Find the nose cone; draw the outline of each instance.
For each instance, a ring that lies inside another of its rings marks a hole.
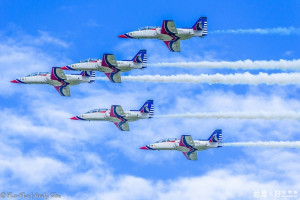
[[[63,66],[65,67],[61,67],[60,69],[65,70],[70,70],[72,69],[68,66]]]
[[[73,116],[75,117],[72,117],[69,119],[74,120],[81,120],[83,119],[77,116]]]
[[[120,38],[132,38],[127,34],[123,34],[121,35],[117,36]]]
[[[13,83],[22,83],[20,80],[16,79],[9,82]]]
[[[140,149],[147,150],[154,150],[147,145],[146,146],[140,147]]]

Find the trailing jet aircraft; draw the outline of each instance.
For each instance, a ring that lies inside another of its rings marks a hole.
[[[60,69],[67,70],[72,70],[93,71],[97,71],[104,72],[107,77],[108,77],[110,81],[117,83],[121,83],[121,74],[119,73],[129,71],[133,69],[143,69],[147,67],[147,54],[146,50],[140,50],[133,58],[132,60],[128,60],[116,61],[116,60],[113,54],[103,54],[102,60],[100,59],[88,59],[84,61],[66,66],[65,66]]]
[[[184,40],[189,39],[192,37],[202,37],[207,36],[207,18],[205,17],[200,17],[196,22],[191,28],[176,28],[174,21],[170,20],[164,20],[162,24],[162,27],[149,27],[151,26],[144,27],[135,31],[123,34],[118,36],[118,37],[122,38],[143,39],[157,39],[162,40],[169,49],[170,51],[175,52],[179,52],[180,50],[180,40]]]
[[[10,81],[13,83],[34,84],[48,84],[54,86],[54,88],[58,91],[61,96],[70,96],[70,90],[69,86],[76,85],[82,83],[87,83],[85,82],[91,83],[95,81],[95,72],[91,71],[90,72],[84,71],[83,71],[79,74],[66,74],[58,67],[53,67],[51,73],[47,72],[39,72],[33,73],[21,78]]]
[[[89,111],[84,114],[70,118],[70,119],[75,120],[85,120],[92,121],[90,120],[103,121],[108,121],[112,122],[122,131],[129,131],[129,126],[128,122],[140,120],[138,119],[145,119],[152,118],[154,114],[154,107],[153,100],[147,100],[142,107],[138,110],[136,110],[124,111],[120,105],[113,105],[112,104],[111,109],[94,109]]]
[[[175,138],[163,139],[158,141],[153,144],[147,145],[140,148],[140,149],[149,150],[176,150],[181,151],[188,160],[197,160],[197,151],[200,151],[205,150],[211,148],[215,148],[222,147],[222,130],[215,130],[211,136],[206,140],[193,140],[191,136],[192,135],[182,135],[180,140],[179,140]]]

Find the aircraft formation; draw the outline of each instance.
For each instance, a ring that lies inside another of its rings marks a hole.
[[[32,73],[24,77],[12,80],[11,83],[28,84],[47,84],[53,86],[61,96],[71,96],[70,86],[77,85],[81,83],[91,83],[95,82],[95,71],[103,72],[112,83],[122,83],[121,72],[126,72],[135,69],[143,69],[147,68],[147,51],[143,49],[138,52],[131,60],[117,60],[113,54],[103,54],[101,59],[89,59],[61,67],[52,67],[50,72],[40,72]],[[171,52],[181,52],[180,41],[188,39],[192,37],[203,37],[207,36],[207,17],[200,17],[191,28],[176,28],[174,21],[170,20],[164,20],[161,27],[154,27],[148,26],[134,31],[119,35],[120,38],[137,39],[155,39],[162,40]],[[85,113],[70,118],[71,120],[94,121],[108,121],[113,123],[120,131],[130,131],[129,122],[136,121],[140,119],[149,119],[154,117],[154,100],[147,100],[140,109],[134,110],[124,111],[121,105],[111,105],[110,109],[93,109]],[[140,148],[146,150],[176,150],[182,152],[188,160],[197,160],[198,156],[197,152],[212,148],[217,148],[222,147],[222,129],[216,129],[207,140],[193,140],[192,135],[182,135],[180,139],[173,138],[163,139],[152,144],[146,145]],[[63,71],[82,71],[75,74],[67,74]]]

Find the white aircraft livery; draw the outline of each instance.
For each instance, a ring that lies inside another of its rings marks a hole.
[[[75,120],[85,120],[89,121],[93,120],[104,121],[108,121],[112,122],[116,125],[119,130],[124,131],[130,131],[128,122],[140,120],[138,119],[145,119],[152,118],[154,114],[154,107],[153,100],[147,100],[142,107],[138,110],[136,110],[124,111],[120,105],[113,105],[112,104],[111,109],[94,109],[89,111],[84,114],[70,118],[70,119]]]
[[[153,27],[149,26],[141,28],[136,31],[131,32],[120,35],[118,37],[122,38],[141,39],[158,39],[163,41],[172,53],[173,52],[179,52],[180,50],[180,40],[184,40],[189,39],[192,37],[202,37],[207,36],[207,18],[205,17],[200,17],[196,22],[191,28],[176,28],[174,21],[170,20],[164,20],[162,24],[162,27]]]
[[[158,141],[153,144],[147,145],[140,148],[140,149],[149,150],[176,150],[181,151],[188,160],[197,160],[197,151],[202,151],[211,148],[215,148],[222,147],[222,130],[218,129],[217,128],[207,140],[193,140],[191,136],[192,135],[182,135],[180,140],[173,138],[163,139]]]
[[[147,54],[146,50],[140,50],[133,58],[132,60],[128,60],[116,61],[115,56],[112,54],[103,54],[102,60],[100,59],[88,59],[84,61],[81,61],[78,63],[73,64],[62,67],[61,69],[66,70],[71,70],[92,71],[97,71],[104,72],[105,74],[109,79],[111,81],[115,83],[120,83],[121,81],[121,74],[119,73],[129,71],[133,69],[143,69],[147,67]]]
[[[70,90],[69,86],[76,85],[82,83],[91,83],[95,81],[95,72],[91,71],[83,71],[79,74],[66,74],[58,67],[53,67],[51,73],[47,72],[39,72],[33,73],[21,78],[10,81],[13,83],[32,84],[48,84],[54,86],[54,88],[58,91],[61,96],[70,96]]]

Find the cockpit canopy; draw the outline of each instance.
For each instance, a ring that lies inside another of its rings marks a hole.
[[[45,75],[50,73],[48,72],[34,72],[36,73],[32,73],[26,76],[27,77],[36,76],[41,75]]]
[[[96,58],[89,58],[82,61],[79,61],[80,63],[85,62],[98,61],[100,59]]]
[[[138,30],[149,30],[158,28],[159,27],[151,26],[146,26],[144,27],[138,28]]]
[[[99,112],[106,111],[109,109],[94,109],[92,110],[91,110],[85,113],[86,114],[90,113],[94,113]]]
[[[160,143],[167,142],[175,141],[178,139],[176,138],[165,138],[167,139],[162,139],[158,141],[154,142],[156,143]]]

